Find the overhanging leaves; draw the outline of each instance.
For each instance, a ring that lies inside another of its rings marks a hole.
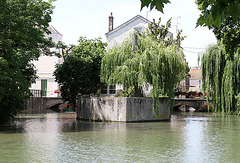
[[[234,19],[238,19],[240,14],[240,0],[217,0],[213,1],[205,0],[197,0],[196,2],[198,6],[198,8],[201,12],[201,14],[197,22],[197,26],[206,26],[210,27],[214,25],[219,27],[225,20],[226,18],[231,17]]]
[[[152,10],[155,6],[156,10],[157,10],[163,13],[164,4],[170,3],[170,1],[168,0],[141,0],[141,10],[145,7],[147,7],[147,9],[150,5],[150,10]]]
[[[54,44],[51,40],[46,38],[44,34],[49,34],[48,24],[51,20],[51,16],[53,7],[50,3],[40,0],[36,1],[30,0],[1,0],[0,7],[0,93],[0,121],[15,115],[24,109],[24,102],[30,95],[29,87],[36,77],[34,67],[31,61],[35,60],[42,54],[51,54],[50,49]]]

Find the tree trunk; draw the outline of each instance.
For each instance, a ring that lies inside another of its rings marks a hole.
[[[134,96],[137,97],[143,97],[142,89],[138,87],[138,84],[135,84],[134,87]]]

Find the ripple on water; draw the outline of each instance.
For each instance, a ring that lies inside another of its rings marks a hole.
[[[238,117],[234,116],[222,116],[207,114],[182,113],[178,115],[173,115],[170,122],[140,123],[123,123],[83,122],[70,118],[62,118],[57,114],[50,114],[32,117],[22,117],[11,124],[0,125],[0,162],[160,162],[235,162],[238,158],[238,153],[240,146],[240,131],[240,121]]]

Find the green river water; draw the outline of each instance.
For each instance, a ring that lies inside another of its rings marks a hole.
[[[71,114],[63,114],[51,113],[53,114],[35,115],[21,115],[13,123],[0,124],[0,163],[14,162],[19,163],[37,162],[46,163],[50,162],[57,163],[70,162],[68,163],[83,162],[170,162],[197,163],[220,162],[225,163],[234,162],[240,162],[240,117],[231,115],[223,116],[218,114],[188,113],[174,113],[169,122],[139,123],[96,122],[84,122],[73,119]]]

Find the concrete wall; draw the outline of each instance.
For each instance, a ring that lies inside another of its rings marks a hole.
[[[39,97],[30,97],[26,102],[26,109],[21,112],[23,114],[33,114],[46,113],[50,113],[55,112],[50,109],[48,109],[57,104],[63,103],[61,98],[55,98]]]
[[[151,97],[147,98],[148,97],[136,97],[132,98],[122,97],[86,97],[84,98],[79,98],[78,105],[77,118],[82,120],[103,121],[119,121],[126,122],[149,121],[153,121],[170,120],[170,108],[168,104],[168,98],[159,98],[158,113],[154,115],[152,105],[153,101]]]
[[[152,97],[145,97],[141,98],[127,98],[127,104],[126,111],[127,109],[126,121],[149,121],[166,120],[170,120],[170,108],[168,100],[168,98],[161,98],[155,99],[159,101],[159,106],[157,103],[156,108],[156,113],[153,112],[153,101]],[[158,113],[157,111],[158,109]]]
[[[30,97],[29,100],[28,99],[26,103],[27,103],[26,109],[21,112],[21,113],[26,114],[30,114],[45,113],[47,112],[46,106],[47,102],[47,99],[42,97]]]

